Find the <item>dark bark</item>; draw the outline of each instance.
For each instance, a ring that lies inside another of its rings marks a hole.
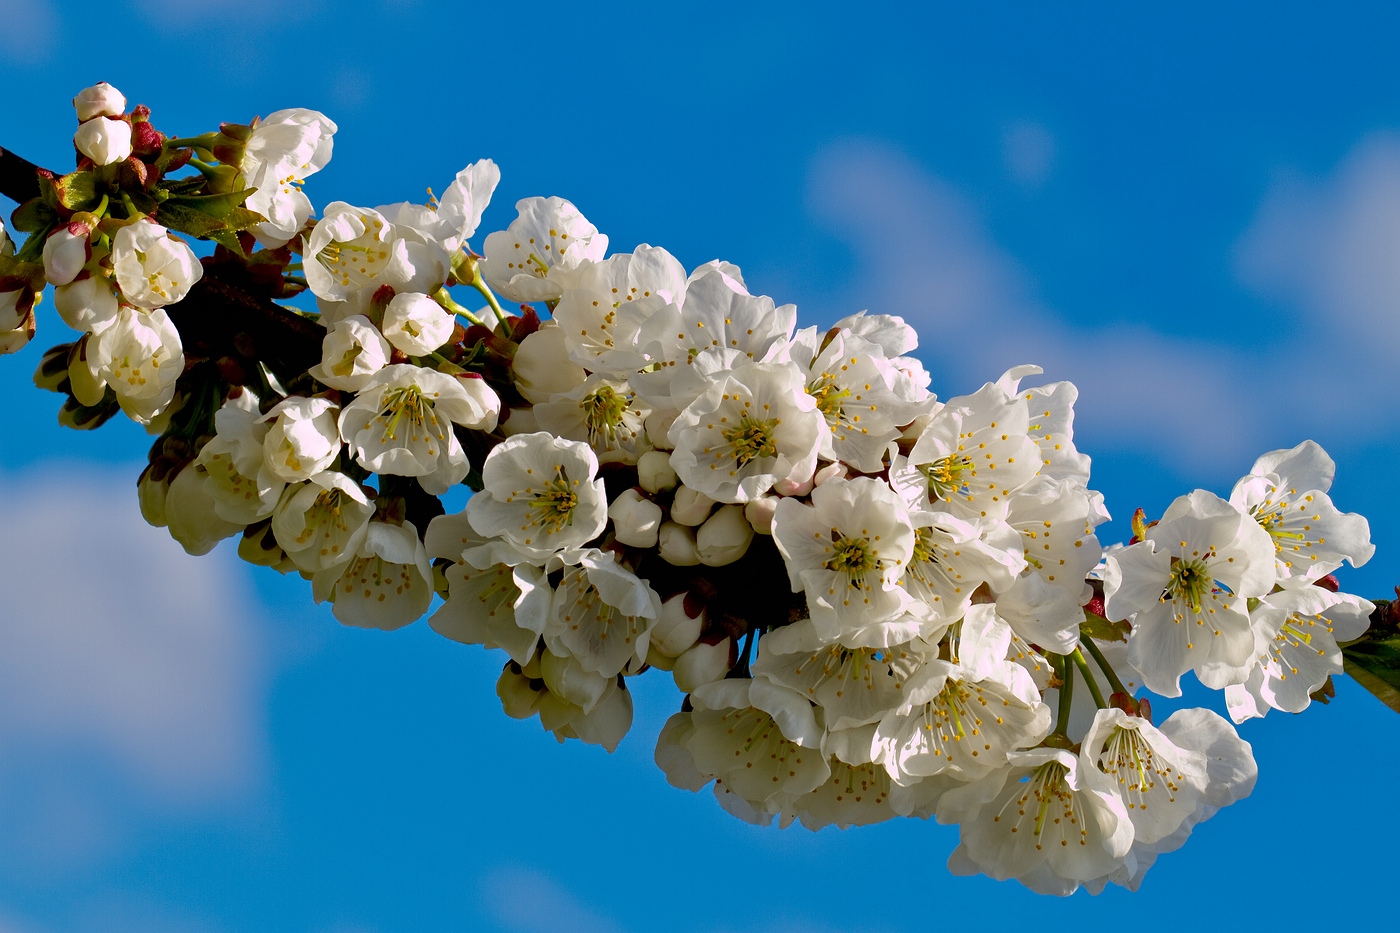
[[[37,174],[39,170],[35,165],[10,151],[0,148],[0,193],[20,204],[39,196],[40,192]]]

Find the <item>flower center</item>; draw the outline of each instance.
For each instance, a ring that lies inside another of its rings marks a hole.
[[[1083,814],[1079,812],[1076,796],[1065,783],[1068,768],[1056,761],[1049,761],[1035,768],[1020,782],[1021,792],[1010,797],[993,821],[1000,823],[1005,819],[1012,823],[1010,832],[1020,835],[1030,811],[1035,811],[1028,836],[1037,851],[1058,840],[1060,846],[1067,847],[1072,834],[1078,829],[1078,845],[1087,846],[1087,830]]]
[[[972,471],[973,463],[971,457],[953,455],[917,467],[926,479],[929,498],[947,500],[965,488],[968,482],[963,473]]]
[[[585,426],[591,443],[596,443],[601,440],[610,443],[615,439],[623,422],[623,417],[630,407],[631,396],[620,393],[610,386],[603,385],[583,398],[579,404],[584,413]]]
[[[830,551],[830,556],[825,564],[826,569],[858,579],[878,567],[879,563],[877,554],[865,538],[845,536],[835,540]]]
[[[365,348],[357,344],[345,352],[340,360],[330,368],[334,375],[341,377],[347,377],[353,373],[355,362]]]
[[[1157,798],[1159,804],[1175,802],[1181,776],[1168,764],[1157,759],[1151,747],[1137,730],[1118,728],[1109,739],[1098,761],[1100,770],[1116,779],[1128,809],[1147,810],[1149,798]]]
[[[730,446],[737,466],[741,469],[757,459],[777,457],[777,447],[774,431],[778,424],[778,419],[758,420],[746,414],[740,418],[739,424],[734,427],[725,429],[721,432],[724,439]]]
[[[379,419],[385,426],[383,441],[397,440],[400,427],[406,423],[417,440],[417,430],[429,422],[436,423],[431,403],[426,400],[418,386],[406,386],[392,389],[385,394]]]
[[[332,276],[339,280],[342,287],[359,286],[366,284],[380,271],[387,261],[390,252],[377,241],[371,239],[368,244],[356,242],[333,242],[324,247],[316,257]],[[378,221],[372,222],[376,230],[383,225]]]
[[[557,466],[554,479],[544,483],[544,488],[535,495],[528,507],[538,511],[532,522],[552,533],[556,533],[572,523],[572,513],[578,503],[578,497],[574,489],[578,481],[570,481],[561,466]]]
[[[1281,502],[1274,502],[1267,499],[1256,507],[1251,514],[1270,536],[1274,542],[1276,551],[1282,551],[1284,547],[1281,541],[1297,542],[1307,540],[1302,532],[1285,530],[1286,515],[1285,504]]]
[[[836,382],[835,377],[828,373],[824,373],[806,389],[807,393],[815,399],[818,408],[829,423],[836,423],[841,415],[844,400],[850,397],[850,390],[839,386]]]
[[[1214,582],[1206,564],[1200,560],[1173,560],[1165,595],[1169,598],[1184,601],[1199,614],[1203,597],[1213,588]]]

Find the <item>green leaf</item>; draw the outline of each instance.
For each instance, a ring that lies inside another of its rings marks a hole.
[[[96,173],[88,171],[77,171],[61,177],[55,183],[58,198],[63,207],[76,211],[91,210],[97,207],[101,199],[101,182]]]
[[[1345,672],[1392,709],[1400,713],[1400,634],[1392,634],[1387,637],[1366,638],[1342,647]]]
[[[202,188],[207,181],[201,174],[189,178],[171,179],[166,179],[159,182],[157,187],[173,196],[177,195],[184,196],[190,195]]]
[[[1085,609],[1085,621],[1080,624],[1081,635],[1094,638],[1099,641],[1121,642],[1126,640],[1131,626],[1125,621],[1111,622],[1106,618]]]
[[[15,230],[30,234],[43,233],[53,228],[60,221],[57,212],[41,198],[33,198],[20,205],[11,215],[12,224]]]
[[[246,188],[240,191],[221,194],[203,195],[173,194],[162,205],[177,204],[218,219],[228,219],[246,200],[257,188]]]

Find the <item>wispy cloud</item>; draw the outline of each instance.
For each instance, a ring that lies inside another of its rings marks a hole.
[[[480,887],[483,903],[491,917],[504,929],[516,933],[555,933],[566,930],[570,933],[619,933],[621,927],[610,919],[596,912],[546,874],[531,869],[519,867],[507,867],[493,871],[482,879]]]
[[[141,809],[188,811],[244,793],[261,779],[265,766],[263,647],[251,618],[254,606],[241,588],[242,573],[228,553],[195,559],[139,516],[130,470],[109,473],[75,466],[0,477],[0,712],[0,772],[9,850],[55,838],[100,847],[127,794]]]
[[[1023,268],[994,242],[973,210],[956,191],[897,151],[878,144],[856,141],[833,146],[816,158],[810,174],[809,205],[814,214],[854,247],[860,271],[849,294],[849,306],[902,315],[921,332],[921,353],[943,390],[970,391],[1016,364],[1033,362],[1045,367],[1047,379],[1071,379],[1081,388],[1077,430],[1100,446],[1131,447],[1154,452],[1168,464],[1188,469],[1229,457],[1246,462],[1256,448],[1266,410],[1250,384],[1257,361],[1225,345],[1128,326],[1087,327],[1070,323],[1036,299]],[[1197,442],[1204,425],[1210,425],[1210,444]]]
[[[58,29],[57,17],[49,0],[0,0],[0,58],[16,64],[32,64],[46,59],[52,49],[53,41]]]

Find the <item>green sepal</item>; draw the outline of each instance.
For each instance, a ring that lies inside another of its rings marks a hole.
[[[89,171],[75,171],[56,180],[55,187],[59,203],[64,207],[73,211],[91,210],[97,207],[101,199],[103,185],[96,173]]]
[[[12,225],[15,230],[29,234],[40,234],[49,231],[61,221],[56,209],[41,197],[28,200],[15,209],[11,216]]]
[[[1080,626],[1081,636],[1093,638],[1098,641],[1121,642],[1126,641],[1131,627],[1126,621],[1113,622],[1085,608],[1084,612],[1085,619]]]
[[[1361,639],[1342,648],[1345,673],[1356,681],[1393,710],[1400,712],[1400,634],[1391,634],[1387,637]]]

